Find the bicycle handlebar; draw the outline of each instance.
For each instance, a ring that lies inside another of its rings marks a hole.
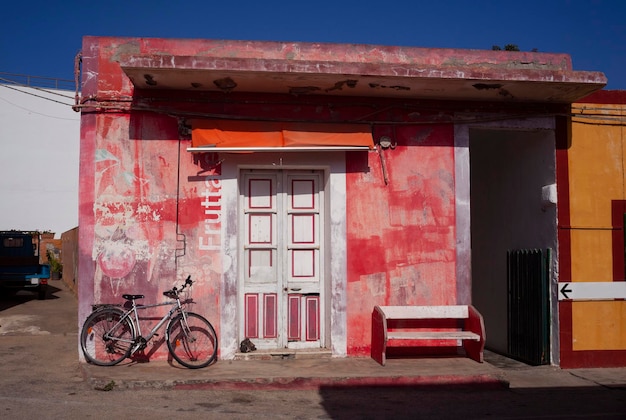
[[[163,295],[170,298],[177,298],[180,292],[182,292],[186,287],[190,287],[193,283],[192,279],[191,281],[191,276],[189,275],[183,284],[179,289],[175,286],[170,290],[163,292]]]

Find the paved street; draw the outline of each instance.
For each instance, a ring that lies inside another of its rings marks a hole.
[[[418,384],[377,386],[365,385],[340,386],[322,385],[315,389],[301,389],[294,385],[283,389],[265,390],[261,384],[255,389],[208,389],[198,386],[171,388],[158,386],[156,381],[140,386],[142,378],[152,369],[172,378],[182,378],[189,372],[161,364],[128,364],[111,368],[97,368],[100,378],[112,378],[108,383],[89,380],[90,370],[78,364],[76,300],[61,282],[53,282],[53,291],[47,300],[41,302],[24,291],[11,300],[0,299],[0,416],[9,419],[43,419],[128,418],[138,416],[154,419],[270,418],[375,419],[385,418],[542,419],[586,418],[621,419],[626,415],[626,370],[565,371],[549,367],[532,368],[491,356],[491,362],[480,368],[504,373],[511,386],[485,386],[478,384],[452,387],[445,384],[422,386]],[[210,367],[192,375],[217,375],[219,370]],[[125,380],[116,385],[115,378],[135,377],[134,381]],[[241,376],[246,375],[246,362],[240,362]],[[462,361],[450,359],[449,363],[464,365]]]

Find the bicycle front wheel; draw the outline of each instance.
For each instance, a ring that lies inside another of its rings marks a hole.
[[[120,310],[112,308],[108,308],[93,312],[87,319],[83,326],[80,339],[81,347],[86,359],[93,364],[101,366],[111,366],[117,364],[130,355],[135,333],[134,327],[128,318],[124,318],[124,312]]]
[[[167,327],[167,345],[170,352],[174,359],[183,366],[193,369],[206,367],[216,359],[218,344],[217,336],[213,327],[205,318],[198,314],[187,311],[185,319],[181,313],[171,320]]]

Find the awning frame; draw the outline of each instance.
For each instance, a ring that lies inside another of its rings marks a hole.
[[[325,146],[309,147],[303,146],[305,147],[188,147],[186,151],[193,153],[231,153],[254,152],[272,152],[276,153],[285,152],[335,152],[358,151],[376,151],[366,146]]]

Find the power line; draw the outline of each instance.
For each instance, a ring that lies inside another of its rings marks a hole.
[[[45,114],[26,108],[23,107],[13,103],[3,98],[0,98],[0,100],[1,100],[17,108],[21,109],[30,113],[40,115],[45,117],[52,118],[60,120],[75,121],[77,121],[77,118],[65,118],[53,116]]]
[[[29,92],[4,84],[0,84],[0,87],[2,87],[13,90],[18,92],[36,97],[53,102],[61,104],[67,106],[73,106],[73,104],[66,103],[44,96]],[[66,96],[55,92],[48,91],[44,89],[31,88],[26,86],[23,86],[32,89],[36,89],[40,91],[61,96],[68,99],[73,99],[73,97]],[[0,80],[4,80],[1,77]]]

